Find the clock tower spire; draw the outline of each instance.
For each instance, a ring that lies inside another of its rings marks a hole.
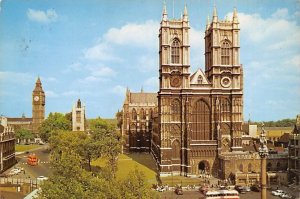
[[[45,94],[43,90],[41,81],[39,77],[38,76],[35,87],[32,93],[32,127],[33,133],[38,133],[38,129],[43,121],[45,117]]]

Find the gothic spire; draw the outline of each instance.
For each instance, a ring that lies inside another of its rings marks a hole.
[[[163,16],[162,20],[166,21],[167,19],[167,12],[166,3],[164,0],[163,12]]]
[[[187,5],[185,4],[184,8],[183,19],[184,21],[188,21],[188,16]]]
[[[208,30],[210,25],[210,21],[209,14],[207,17],[206,30]]]
[[[236,7],[234,7],[233,16],[233,22],[238,23],[238,18],[237,11]]]
[[[218,21],[217,10],[216,5],[214,5],[213,14],[212,22],[213,20],[213,22],[217,22]]]

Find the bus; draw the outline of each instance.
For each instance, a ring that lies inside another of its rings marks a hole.
[[[239,194],[236,190],[214,190],[212,191],[207,191],[205,195],[205,199],[240,199]]]
[[[34,154],[30,154],[29,156],[28,154],[27,160],[27,164],[33,166],[37,165],[38,163],[38,159],[36,155]]]

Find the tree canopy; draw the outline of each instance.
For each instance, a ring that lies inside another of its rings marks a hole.
[[[60,113],[50,113],[47,119],[43,121],[40,128],[39,129],[39,134],[42,140],[48,142],[49,139],[52,134],[58,131],[63,130],[67,131],[71,130],[72,127],[71,122],[66,116]]]
[[[25,140],[29,139],[33,139],[34,137],[33,133],[31,133],[33,132],[27,129],[22,128],[18,128],[17,130],[16,128],[15,134],[16,138],[22,140],[27,139]]]
[[[250,122],[253,124],[258,124],[256,125],[261,126],[261,125],[263,122],[265,126],[268,127],[290,127],[294,126],[296,122],[295,119],[283,119],[281,120],[275,121],[271,121],[255,122]]]
[[[49,141],[51,150],[50,159],[52,174],[49,179],[42,184],[42,190],[38,197],[50,199],[58,198],[85,199],[93,198],[97,199],[104,198],[118,199],[125,198],[148,198],[153,195],[150,188],[145,181],[143,173],[137,170],[131,172],[125,180],[120,181],[115,178],[115,174],[117,166],[118,155],[121,151],[121,142],[114,126],[99,118],[91,121],[90,126],[91,131],[88,134],[84,132],[73,132],[59,129],[50,135]],[[91,170],[90,160],[99,158],[100,156],[108,159],[106,167]],[[89,167],[84,166],[88,164]]]

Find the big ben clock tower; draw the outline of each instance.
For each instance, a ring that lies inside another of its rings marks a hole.
[[[40,80],[40,78],[38,78],[34,89],[32,93],[32,125],[33,133],[38,133],[38,129],[43,121],[45,117],[45,94],[42,88],[42,84]]]

